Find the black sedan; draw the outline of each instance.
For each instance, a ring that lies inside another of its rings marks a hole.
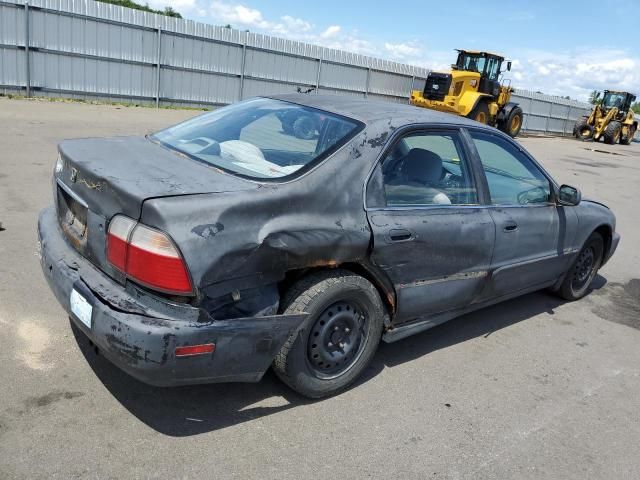
[[[270,365],[284,382],[303,395],[315,398],[337,393],[354,381],[372,359],[380,340],[395,341],[476,309],[545,287],[572,301],[585,295],[599,268],[611,257],[619,241],[613,213],[601,203],[582,200],[578,188],[558,184],[519,144],[500,132],[469,120],[409,106],[314,94],[251,99],[197,117],[148,137],[81,139],[61,142],[53,180],[55,204],[41,213],[38,226],[42,268],[53,291],[76,325],[113,363],[141,381],[160,386],[227,381],[259,381]]]

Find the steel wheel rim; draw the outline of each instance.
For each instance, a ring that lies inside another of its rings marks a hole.
[[[519,115],[515,115],[512,120],[511,123],[511,132],[516,132],[517,130],[520,126],[520,117]]]
[[[317,377],[324,379],[330,379],[338,377],[346,373],[359,360],[367,341],[368,319],[361,306],[352,301],[339,301],[326,308],[318,318],[310,330],[307,347],[307,361],[311,369]]]
[[[586,287],[590,282],[595,273],[596,259],[595,251],[593,247],[589,247],[580,252],[580,253],[573,270],[572,289],[573,287],[574,292],[580,291]]]

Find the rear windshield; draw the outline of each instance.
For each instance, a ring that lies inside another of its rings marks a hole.
[[[260,179],[276,179],[291,176],[332,153],[352,137],[360,128],[361,124],[357,121],[326,112],[274,99],[258,98],[225,107],[197,117],[155,134],[151,137],[168,147],[203,162],[245,177]]]

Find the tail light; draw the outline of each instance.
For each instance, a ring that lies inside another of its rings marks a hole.
[[[127,277],[143,285],[165,293],[181,295],[191,294],[193,290],[185,262],[177,248],[168,235],[139,223],[128,217],[117,215],[110,222],[107,239],[107,259],[116,268],[126,274]]]

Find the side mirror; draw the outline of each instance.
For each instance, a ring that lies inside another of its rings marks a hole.
[[[507,63],[507,71],[510,71],[511,69],[512,63],[513,62],[509,61]]]
[[[579,204],[581,200],[581,194],[580,190],[574,187],[567,185],[563,185],[559,188],[558,195],[558,204],[566,206],[575,206]]]

